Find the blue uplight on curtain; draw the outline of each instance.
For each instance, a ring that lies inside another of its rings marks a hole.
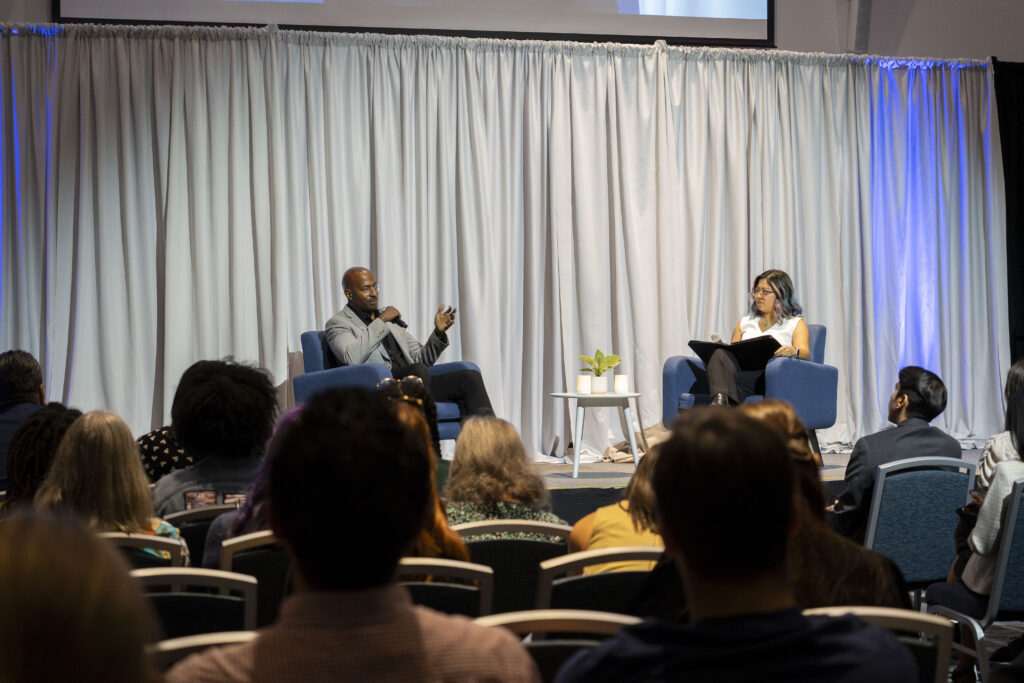
[[[1002,424],[999,390],[1008,360],[1001,173],[989,65],[978,62],[908,62],[763,51],[293,32],[247,29],[66,26],[53,35],[17,27],[0,28],[0,144],[4,151],[0,191],[0,347],[25,347],[45,360],[48,393],[83,409],[115,409],[139,432],[166,421],[179,375],[195,359],[231,356],[266,366],[282,385],[299,364],[299,333],[319,327],[345,303],[340,273],[356,263],[372,267],[415,334],[425,338],[438,303],[454,304],[461,314],[445,359],[468,358],[480,364],[498,413],[516,424],[537,451],[568,433],[567,406],[548,395],[574,385],[578,354],[614,350],[642,394],[641,415],[648,426],[661,416],[660,377],[663,360],[686,351],[686,340],[728,334],[744,311],[751,275],[773,266],[791,272],[809,321],[828,326],[826,361],[840,368],[839,419],[821,442],[844,443],[884,425],[884,404],[901,363],[924,363],[948,381],[951,405],[937,422],[961,437],[987,437]],[[618,426],[599,410],[584,436],[591,451],[620,438]]]

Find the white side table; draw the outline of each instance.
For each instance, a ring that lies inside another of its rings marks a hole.
[[[592,407],[618,407],[624,433],[629,442],[633,456],[635,466],[638,466],[639,458],[633,426],[632,415],[629,399],[639,399],[640,393],[631,392],[629,393],[585,394],[573,393],[552,393],[551,397],[576,400],[576,415],[574,431],[573,452],[573,478],[578,478],[579,457],[585,413],[585,409]]]

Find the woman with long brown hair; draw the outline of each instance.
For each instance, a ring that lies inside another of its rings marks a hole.
[[[88,526],[96,531],[151,534],[181,540],[178,529],[155,516],[152,496],[131,430],[122,418],[113,413],[102,411],[92,411],[75,420],[60,443],[49,474],[36,495],[36,507],[43,510],[71,513],[83,519]],[[187,546],[181,542],[187,563]],[[149,552],[166,557],[166,553]]]

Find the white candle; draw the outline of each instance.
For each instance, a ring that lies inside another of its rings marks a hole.
[[[577,393],[582,394],[591,394],[591,375],[577,375]]]
[[[620,394],[629,393],[629,376],[625,374],[616,374],[614,378],[614,390],[616,394]]]

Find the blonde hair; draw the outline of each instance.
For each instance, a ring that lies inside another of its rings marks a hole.
[[[131,430],[122,418],[111,412],[94,411],[85,414],[73,423],[60,443],[50,472],[37,494],[36,501],[38,509],[69,512],[79,515],[93,528],[104,531],[137,532],[149,529],[154,512],[152,497]]]
[[[516,502],[535,507],[545,507],[548,502],[548,492],[540,476],[529,462],[526,449],[515,427],[503,420],[489,416],[476,416],[465,422],[456,441],[455,454],[445,490],[446,498],[450,501],[490,504],[502,501]]]
[[[661,449],[661,444],[655,444],[640,461],[623,494],[623,501],[628,503],[627,510],[632,522],[634,529],[638,532],[650,531],[657,532],[657,507],[653,481],[655,463]]]
[[[72,519],[51,517],[35,513],[18,512],[0,523],[0,640],[4,648],[0,660],[0,681],[65,681],[130,683],[156,679],[144,654],[144,645],[155,640],[157,624],[118,551]]]

